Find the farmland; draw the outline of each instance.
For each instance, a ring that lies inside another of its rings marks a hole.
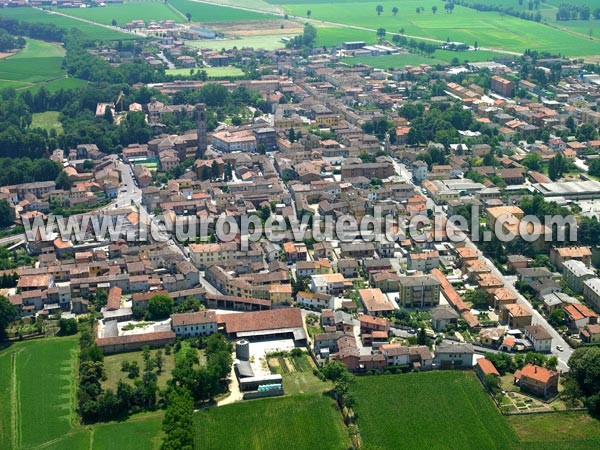
[[[282,448],[336,450],[347,448],[349,443],[342,422],[340,414],[333,399],[319,394],[312,394],[244,402],[200,411],[196,418],[196,447],[209,450],[242,448],[247,449],[278,450]]]
[[[244,77],[244,72],[240,69],[236,67],[204,67],[202,68],[192,69],[196,72],[197,71],[204,70],[209,78],[236,77]],[[191,69],[187,68],[183,68],[179,69],[170,69],[165,71],[166,74],[171,75],[189,76]]]
[[[93,448],[90,450],[114,450],[118,449],[137,450],[157,450],[160,446],[162,419],[162,413],[154,413],[150,414],[140,414],[132,417],[125,422],[114,422],[95,425],[93,431]]]
[[[3,400],[0,404],[0,412],[2,431],[1,438],[2,448],[37,446],[61,438],[74,430],[76,418],[74,411],[75,369],[77,341],[76,337],[31,341],[15,344],[0,353],[1,382],[0,390]]]
[[[66,14],[73,16],[80,17],[91,21],[108,25],[112,24],[114,18],[119,26],[136,19],[147,21],[153,20],[157,21],[170,19],[179,22],[186,22],[185,17],[171,9],[168,5],[161,2],[149,2],[133,2],[118,4],[112,4],[106,7],[70,9]]]
[[[358,377],[352,389],[357,401],[356,410],[360,432],[364,443],[379,448],[470,448],[474,449],[489,448],[507,448],[517,443],[516,435],[495,407],[473,372],[434,372],[372,377]]]
[[[64,50],[60,44],[55,44],[29,39],[25,48],[14,55],[4,59],[0,60],[0,80],[5,80],[22,82],[27,83],[33,83],[60,77],[64,75],[64,71],[61,67],[64,54]]]
[[[204,23],[225,22],[234,22],[260,20],[268,20],[278,18],[275,16],[247,11],[216,5],[212,5],[204,3],[200,3],[189,0],[169,0],[171,5],[184,14],[190,13],[192,22]]]
[[[193,41],[186,42],[186,45],[199,48],[207,48],[216,50],[238,48],[249,48],[271,50],[285,47],[285,44],[280,40],[284,36],[293,36],[296,34],[272,34],[249,36],[241,36],[237,39],[225,39]]]
[[[59,91],[61,89],[75,89],[88,83],[87,81],[76,78],[60,78],[49,81],[45,81],[34,85],[27,88],[33,93],[37,92],[43,85],[48,91],[53,92]]]
[[[382,27],[391,33],[403,27],[407,35],[443,40],[460,41],[473,46],[476,40],[480,47],[500,49],[521,53],[528,48],[576,56],[597,54],[598,42],[542,24],[492,12],[479,12],[469,8],[456,6],[452,14],[445,13],[443,9],[444,3],[438,0],[411,0],[399,3],[392,0],[368,2],[337,1],[333,3],[311,0],[284,1],[274,2],[281,5],[291,16],[306,17],[307,8],[311,10],[311,19],[368,28],[374,30]],[[384,10],[380,17],[376,14],[375,8],[378,4],[382,5]],[[399,7],[399,12],[395,17],[391,11],[393,7]],[[436,14],[431,11],[434,5],[438,10]],[[417,13],[417,7],[424,9]],[[358,35],[354,40],[362,38]]]
[[[80,31],[89,39],[106,40],[129,39],[136,38],[136,36],[129,34],[120,32],[116,30],[96,25],[60,15],[54,14],[31,8],[5,8],[0,10],[0,17],[6,17],[22,21],[37,23],[51,23],[59,27],[66,29],[76,28]]]

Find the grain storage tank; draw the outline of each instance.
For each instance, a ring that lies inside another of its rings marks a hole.
[[[236,358],[240,360],[247,361],[250,359],[249,341],[245,339],[239,339],[241,340],[236,341]]]

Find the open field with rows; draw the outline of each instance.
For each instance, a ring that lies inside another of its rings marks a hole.
[[[169,3],[183,14],[190,13],[192,22],[204,23],[219,22],[233,22],[276,19],[276,16],[243,10],[217,5],[196,2],[189,0],[170,0]]]
[[[62,76],[66,73],[61,67],[64,54],[64,50],[63,45],[28,39],[26,47],[18,52],[14,55],[0,60],[0,80],[16,81],[23,83],[32,83],[57,78]]]
[[[527,48],[575,56],[592,55],[598,52],[599,42],[594,40],[563,31],[543,24],[493,12],[479,12],[466,7],[456,6],[453,13],[445,13],[444,8],[445,3],[439,0],[412,0],[397,2],[392,0],[359,2],[340,0],[332,2],[324,2],[320,0],[274,0],[270,2],[282,5],[286,12],[293,16],[306,17],[307,10],[311,10],[311,19],[369,28],[375,30],[381,27],[392,33],[403,27],[406,34],[442,40],[459,41],[473,46],[476,40],[480,47],[495,48],[522,53]],[[383,6],[383,12],[379,17],[375,9],[378,4]],[[392,7],[399,7],[399,12],[395,17],[392,13]],[[432,6],[437,6],[437,14],[432,13]],[[417,13],[417,8],[424,9]],[[358,36],[354,40],[363,39]]]
[[[517,443],[517,437],[484,390],[480,382],[472,372],[440,372],[370,377],[358,377],[351,389],[357,400],[356,413],[363,443],[379,448],[426,448],[479,449],[509,448]]]
[[[111,25],[114,18],[119,26],[123,26],[124,24],[133,20],[143,20],[147,22],[151,20],[157,21],[170,19],[179,22],[186,22],[186,18],[179,14],[166,4],[161,2],[131,2],[120,4],[113,4],[103,7],[71,9],[66,12],[66,14],[83,18],[99,23]]]
[[[37,23],[51,23],[59,27],[67,29],[76,28],[82,32],[88,39],[107,40],[128,39],[137,38],[133,34],[120,32],[116,30],[88,23],[75,19],[31,8],[5,8],[0,10],[0,17],[6,17],[22,21]],[[69,12],[70,10],[63,10]]]
[[[278,450],[285,448],[304,449],[336,450],[347,448],[349,443],[342,422],[341,416],[335,405],[334,399],[317,394],[249,401],[200,411],[196,418],[197,429],[196,438],[196,448],[207,450],[251,449]]]

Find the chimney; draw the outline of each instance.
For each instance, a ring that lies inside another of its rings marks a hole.
[[[197,147],[196,158],[202,159],[207,148],[207,132],[206,109],[205,104],[197,104],[195,108],[195,112],[197,124]]]

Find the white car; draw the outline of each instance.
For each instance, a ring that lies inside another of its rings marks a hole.
[[[557,345],[556,348],[558,351],[563,351],[564,349],[564,347],[560,345]]]

